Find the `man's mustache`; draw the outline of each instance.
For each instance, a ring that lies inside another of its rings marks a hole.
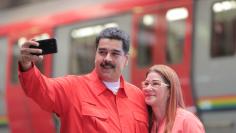
[[[105,61],[101,63],[100,66],[104,68],[110,67],[110,68],[114,69],[116,66],[109,62]]]

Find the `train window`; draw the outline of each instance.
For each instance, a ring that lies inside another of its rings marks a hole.
[[[7,42],[7,38],[1,37],[0,38],[0,42],[1,46],[0,51],[0,78],[1,76],[0,85],[0,132],[10,132],[8,126],[8,120],[6,106],[6,77],[7,72],[6,74],[7,55],[7,51],[8,47]]]
[[[21,40],[25,40],[21,38],[21,39],[18,40],[17,45],[13,45],[12,52],[12,57],[11,72],[11,83],[13,84],[17,84],[19,82],[18,79],[18,61],[19,57],[18,59],[20,53],[19,52],[19,48],[24,41]],[[39,70],[43,73],[44,73],[43,64],[42,62],[36,62],[35,64]]]
[[[72,41],[70,50],[70,54],[69,69],[70,74],[85,74],[92,71],[91,70],[94,68],[94,61],[96,49],[95,46],[95,42],[97,34],[104,28],[107,27],[117,27],[119,26],[115,23],[107,23],[103,25],[98,25],[87,27],[76,29],[72,30],[71,35],[71,39]]]
[[[95,47],[95,44],[94,46],[96,36],[95,35],[93,36],[80,38],[76,38],[72,39],[72,44],[70,52],[70,67],[69,69],[71,74],[84,74],[90,72],[94,66]]]
[[[167,34],[166,59],[169,64],[172,64],[181,63],[183,56],[183,51],[185,38],[186,20],[187,16],[188,18],[188,14],[187,9],[183,8],[175,8],[167,11],[166,17],[167,23]]]
[[[216,57],[220,57],[231,56],[235,54],[236,44],[236,1],[221,1],[223,2],[218,2],[213,4],[212,9],[212,29],[211,48],[211,57],[216,58]]]
[[[18,45],[14,45],[12,49],[13,50],[12,53],[13,51],[12,57],[11,72],[11,83],[15,84],[18,83],[18,77],[17,73],[18,69],[18,61],[19,49]]]
[[[156,40],[155,31],[156,33],[155,27],[156,15],[151,14],[147,14],[145,15],[139,19],[138,26],[139,32],[138,30],[137,43],[137,63],[139,67],[144,67],[150,65],[152,62],[152,54],[153,56],[152,50],[155,44]]]

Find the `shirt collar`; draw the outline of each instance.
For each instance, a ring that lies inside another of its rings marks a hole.
[[[93,91],[94,91],[96,95],[99,95],[106,91],[110,91],[109,90],[98,76],[98,75],[95,69],[91,72],[91,73],[87,75],[90,81],[91,79],[91,81],[90,83],[89,81],[90,85],[91,83],[94,89]],[[126,97],[127,96],[127,92],[126,81],[125,82],[123,76],[120,76],[120,87],[118,92],[117,95],[118,96]]]

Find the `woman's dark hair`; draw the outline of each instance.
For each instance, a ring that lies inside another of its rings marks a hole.
[[[153,124],[153,112],[151,106],[147,105],[148,115],[148,122],[149,128],[148,129],[148,133],[151,133],[152,128]]]

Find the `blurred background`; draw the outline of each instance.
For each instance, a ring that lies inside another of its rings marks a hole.
[[[187,109],[195,113],[201,120],[204,124],[207,133],[236,133],[236,35],[236,0],[95,0],[97,1],[88,0],[1,0],[0,9],[0,118],[0,133],[59,133],[60,122],[56,115],[44,111],[36,104],[24,94],[18,80],[17,69],[18,62],[19,48],[25,41],[34,38],[38,40],[49,38],[56,38],[58,46],[58,54],[46,55],[43,62],[39,62],[36,64],[42,73],[50,77],[54,77],[63,76],[69,74],[79,75],[88,73],[94,68],[95,45],[95,37],[103,28],[110,27],[118,27],[130,34],[131,38],[131,46],[129,64],[123,73],[127,80],[139,87],[141,82],[145,78],[145,74],[149,67],[155,64],[165,64],[175,69],[180,78],[185,101]]]

